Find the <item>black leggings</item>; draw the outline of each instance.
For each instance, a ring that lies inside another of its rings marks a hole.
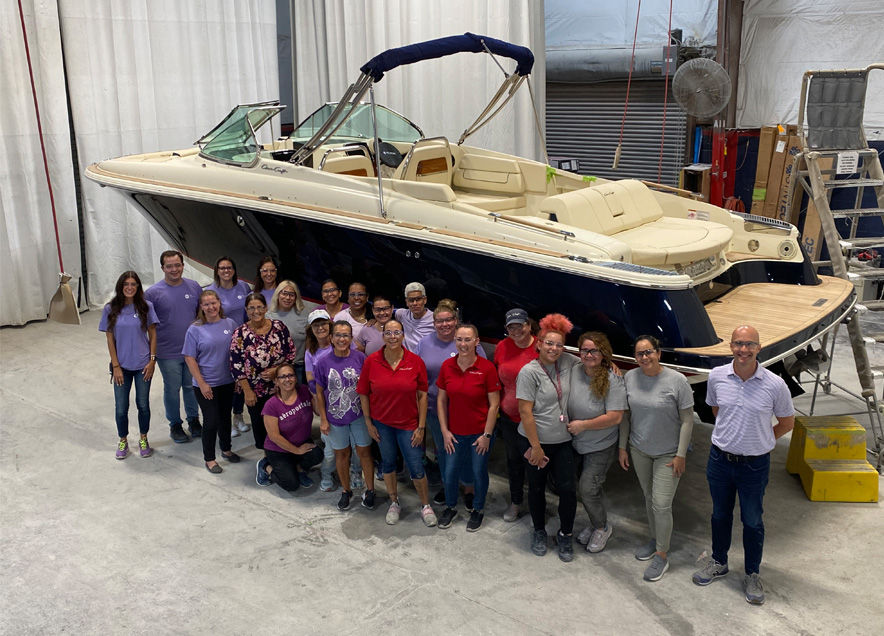
[[[204,458],[206,462],[215,461],[215,441],[217,437],[222,452],[229,452],[231,448],[231,411],[234,392],[234,383],[212,387],[213,399],[206,399],[198,387],[192,387],[203,416],[202,443]]]
[[[320,446],[316,446],[303,455],[297,455],[292,453],[269,450],[264,451],[272,470],[269,475],[271,482],[275,483],[285,490],[291,492],[295,491],[300,487],[299,468],[305,472],[322,461],[323,457],[323,450]]]
[[[497,427],[500,435],[503,439],[505,447],[508,478],[510,491],[511,503],[521,505],[524,498],[524,491],[525,475],[527,463],[524,459],[519,439],[524,439],[518,432],[518,424],[501,412]]]
[[[264,450],[264,442],[267,435],[263,420],[262,411],[267,401],[270,399],[271,395],[260,397],[256,397],[256,401],[255,405],[246,407],[250,416],[252,431],[254,436],[256,449]]]
[[[560,529],[563,534],[572,534],[577,504],[574,456],[573,444],[570,441],[556,444],[541,444],[544,454],[550,459],[546,467],[540,468],[531,465],[523,458],[526,469],[529,487],[529,508],[535,530],[545,530],[546,488],[548,473],[552,473],[558,491],[559,499],[558,513],[560,518]],[[520,435],[521,450],[523,455],[531,447],[526,437]]]

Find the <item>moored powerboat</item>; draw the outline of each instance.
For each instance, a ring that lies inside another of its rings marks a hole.
[[[88,178],[126,192],[167,239],[191,259],[207,265],[223,253],[246,265],[269,253],[282,263],[282,274],[297,281],[306,297],[319,298],[319,284],[330,275],[339,280],[361,280],[371,292],[398,297],[405,281],[424,281],[432,299],[454,297],[487,341],[502,337],[501,320],[507,309],[520,305],[536,318],[550,312],[564,312],[575,324],[574,336],[590,328],[607,332],[618,355],[630,360],[631,342],[639,334],[655,335],[662,343],[664,364],[700,375],[731,357],[727,342],[734,327],[749,322],[759,329],[763,346],[758,358],[769,364],[803,348],[838,323],[852,308],[856,295],[849,281],[816,275],[799,245],[797,229],[787,223],[728,211],[643,181],[595,179],[557,170],[541,162],[466,145],[465,140],[501,110],[530,73],[534,57],[528,49],[483,36],[465,34],[385,51],[368,62],[340,101],[322,106],[285,138],[261,144],[259,131],[284,107],[275,102],[240,105],[191,149],[150,153],[103,161],[86,168]],[[444,137],[426,138],[420,128],[403,116],[374,103],[372,85],[397,66],[461,52],[485,53],[517,63],[485,110],[455,144]]]

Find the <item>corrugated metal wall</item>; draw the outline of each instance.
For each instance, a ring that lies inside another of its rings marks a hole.
[[[547,151],[550,156],[580,159],[580,173],[607,178],[639,178],[657,182],[663,119],[664,82],[657,80],[632,82],[621,157],[617,171],[610,169],[618,142],[626,92],[626,81],[585,84],[547,83],[546,113]],[[688,163],[685,157],[686,115],[674,100],[670,86],[666,120],[665,141],[660,182],[676,187],[681,168]]]

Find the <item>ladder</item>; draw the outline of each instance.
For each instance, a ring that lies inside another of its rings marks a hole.
[[[800,185],[811,201],[805,221],[803,241],[809,246],[815,239],[807,235],[815,214],[829,254],[830,261],[820,261],[818,245],[814,265],[830,265],[835,276],[855,282],[884,280],[884,267],[867,267],[855,259],[856,254],[869,248],[884,246],[884,237],[856,237],[861,219],[878,216],[884,222],[884,174],[878,152],[868,146],[863,127],[863,121],[868,75],[871,70],[884,70],[884,64],[873,64],[863,70],[809,71],[803,75],[798,118],[798,133],[801,144],[801,151],[794,157],[787,210],[791,210],[794,197],[801,197]],[[864,336],[859,316],[868,311],[884,310],[884,299],[858,303],[852,315],[845,319],[862,394],[854,396],[864,401],[868,413],[874,448],[868,450],[877,457],[877,470],[882,471],[882,448],[884,444],[884,430],[866,345],[884,340],[884,334]],[[832,192],[843,189],[854,192],[853,206],[846,209],[831,209]],[[876,204],[872,207],[862,207],[866,189],[874,189]],[[814,395],[821,381],[828,389],[831,365],[825,375],[817,374]],[[840,231],[835,219],[846,219],[846,230]]]

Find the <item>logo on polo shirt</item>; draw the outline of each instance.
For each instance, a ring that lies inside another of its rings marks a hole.
[[[223,333],[226,335],[227,335],[231,332],[230,331],[229,329],[225,329],[224,331],[223,329]]]
[[[238,296],[237,294],[237,299],[240,299],[240,301],[243,297],[242,293],[241,295],[240,293]]]
[[[189,299],[191,298],[190,294],[186,293],[184,296],[185,299]]]
[[[450,357],[455,357],[457,354],[456,350],[455,352],[450,352]]]

